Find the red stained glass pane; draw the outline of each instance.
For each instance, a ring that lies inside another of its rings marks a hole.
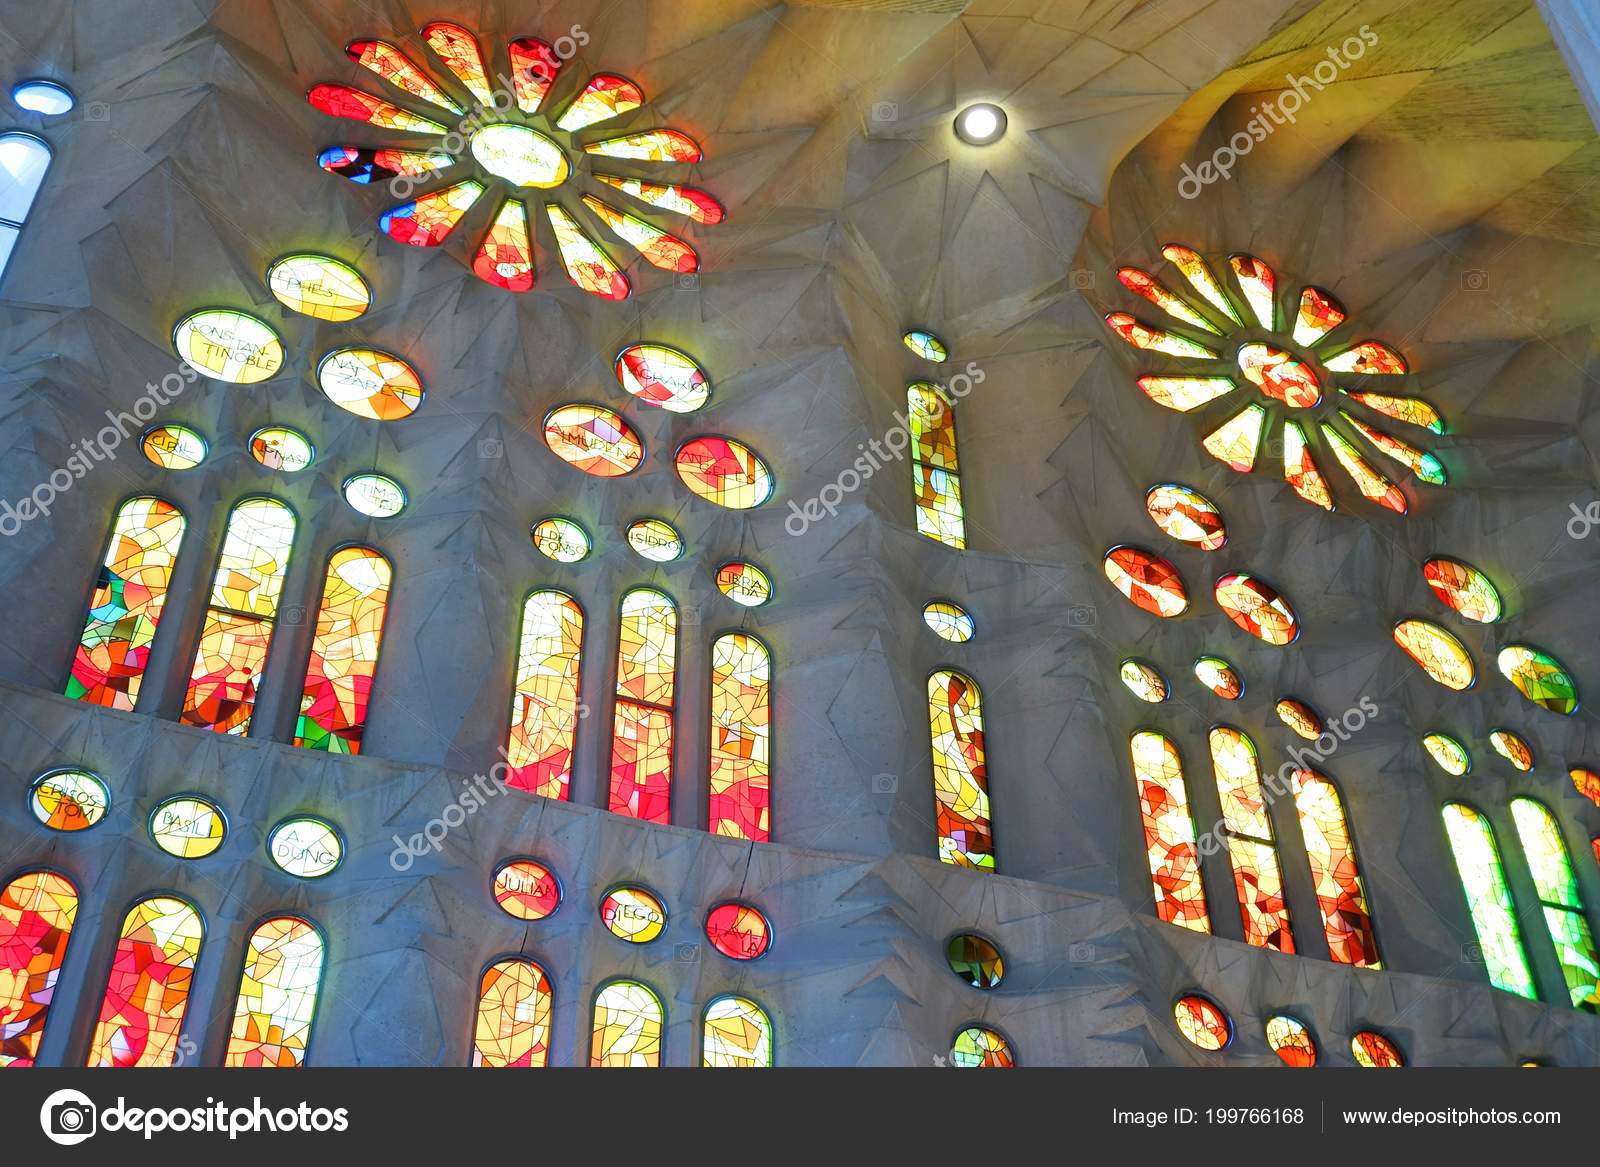
[[[412,246],[429,247],[441,244],[483,192],[483,184],[475,180],[467,180],[428,194],[383,213],[379,220],[379,229],[398,242]]]
[[[939,670],[929,677],[928,693],[939,859],[946,864],[992,870],[995,866],[987,775],[981,693],[972,679],[950,670]]]
[[[492,108],[495,103],[493,90],[489,83],[483,59],[475,39],[467,29],[449,22],[435,22],[424,26],[421,31],[426,42],[447,68],[472,94],[481,105]]]
[[[444,135],[447,127],[436,121],[414,114],[390,102],[342,84],[322,83],[312,87],[307,96],[311,105],[329,116],[364,122],[380,128],[421,134]]]
[[[1297,409],[1311,408],[1321,401],[1322,387],[1314,369],[1282,349],[1266,344],[1252,343],[1241,346],[1237,355],[1237,362],[1246,379],[1259,388],[1263,395]]]
[[[1223,1050],[1232,1040],[1232,1023],[1221,1008],[1207,998],[1192,993],[1180,998],[1174,1005],[1174,1016],[1179,1031],[1185,1039],[1202,1049],[1213,1052]]]
[[[675,129],[663,128],[603,140],[584,146],[586,153],[605,157],[664,163],[695,163],[702,160],[703,152],[698,143],[688,135]]]
[[[535,274],[533,253],[525,204],[518,200],[507,200],[500,209],[473,260],[473,271],[481,279],[512,292],[526,292],[534,286]]]
[[[551,45],[536,37],[520,37],[510,41],[508,47],[514,93],[519,109],[525,113],[534,113],[539,110],[548,94],[561,65],[561,60]]]
[[[643,91],[631,81],[617,74],[601,73],[594,75],[579,94],[562,113],[556,123],[558,128],[569,133],[615,117],[640,107],[646,101]]]
[[[349,42],[345,53],[359,65],[410,95],[458,115],[464,113],[462,107],[440,90],[405,53],[393,45],[381,40],[360,39]]]
[[[1292,336],[1295,344],[1305,346],[1314,344],[1344,321],[1346,314],[1341,304],[1329,293],[1315,287],[1304,287],[1302,291]]]
[[[1298,620],[1287,600],[1270,585],[1261,580],[1243,573],[1229,573],[1219,578],[1214,592],[1218,605],[1236,626],[1267,644],[1281,646],[1292,643],[1299,634]]]
[[[536,591],[528,596],[523,609],[507,754],[510,786],[561,801],[568,798],[579,703],[578,698],[584,617],[581,607],[572,597],[558,591]]]
[[[562,890],[559,880],[546,866],[531,860],[514,860],[504,864],[495,872],[492,890],[497,905],[511,916],[526,921],[538,921],[553,915],[561,904]]]
[[[555,409],[546,419],[544,426],[545,443],[556,455],[586,474],[607,478],[625,475],[638,468],[644,457],[643,445],[638,436],[618,414],[603,407],[584,404],[575,404]]]
[[[71,881],[51,871],[31,871],[17,876],[0,890],[0,1068],[33,1066],[78,908],[78,895]]]
[[[1135,605],[1154,615],[1165,618],[1175,617],[1187,609],[1188,601],[1186,587],[1176,567],[1165,559],[1138,548],[1124,546],[1111,549],[1104,558],[1104,569],[1107,579]]]
[[[1130,748],[1158,919],[1198,931],[1211,931],[1199,860],[1195,825],[1189,806],[1184,775],[1177,747],[1165,736],[1150,730],[1132,734]]]
[[[472,1063],[474,1067],[503,1068],[544,1067],[548,1058],[552,1001],[553,995],[550,983],[542,968],[528,960],[513,958],[493,963],[482,974],[475,1024]]]
[[[723,221],[726,216],[725,209],[717,199],[705,191],[691,186],[650,182],[638,179],[599,173],[595,173],[591,176],[598,181],[659,209],[682,215],[704,225],[714,225]]]
[[[632,215],[626,214],[590,195],[583,195],[582,201],[617,237],[634,247],[647,262],[660,269],[677,273],[692,273],[699,269],[699,256],[688,243]]]
[[[733,509],[750,509],[769,500],[774,488],[774,480],[766,464],[750,448],[735,440],[718,437],[700,437],[686,442],[676,454],[675,463],[680,479],[696,495],[719,505]]]
[[[717,951],[734,960],[754,960],[765,954],[770,947],[772,936],[770,924],[764,914],[753,905],[731,901],[715,906],[708,915],[706,923],[707,937]]]
[[[173,897],[154,897],[135,904],[125,917],[88,1056],[88,1066],[169,1066],[175,1061],[195,965],[203,941],[204,926],[197,911],[186,901]]]
[[[1291,778],[1292,788],[1330,954],[1336,962],[1372,969],[1381,968],[1372,921],[1354,851],[1345,809],[1337,788],[1328,778],[1311,770],[1296,768]]]
[[[756,638],[739,632],[720,636],[712,645],[709,792],[709,831],[722,836],[761,842],[770,841],[771,663],[767,648]]]

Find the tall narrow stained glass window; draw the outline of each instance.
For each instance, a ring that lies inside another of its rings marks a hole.
[[[1505,877],[1498,846],[1487,818],[1474,808],[1456,801],[1444,805],[1442,816],[1488,977],[1493,986],[1529,999],[1538,999],[1535,984],[1521,935],[1515,904]]]
[[[1261,779],[1256,746],[1246,734],[1230,726],[1215,726],[1208,738],[1222,814],[1222,826],[1234,875],[1245,939],[1249,944],[1288,953],[1295,950],[1277,849]]]
[[[756,637],[741,632],[719,636],[712,646],[709,800],[709,830],[714,834],[757,842],[770,842],[771,659],[767,647]]]
[[[160,498],[144,496],[126,500],[115,517],[65,691],[67,697],[125,711],[134,710],[186,526],[186,519],[180,509]]]
[[[614,980],[601,987],[594,1000],[590,1065],[594,1067],[656,1067],[660,1065],[661,1041],[664,1028],[664,1013],[660,999],[648,986],[632,980]]]
[[[930,382],[914,382],[907,389],[907,409],[912,441],[913,484],[916,501],[918,532],[956,549],[965,549],[964,511],[956,443],[956,430],[953,406],[938,386]]]
[[[1571,859],[1555,818],[1542,803],[1521,796],[1510,801],[1511,813],[1568,990],[1573,1006],[1600,1012],[1600,975],[1594,938],[1584,914],[1584,906]]]
[[[548,1061],[553,993],[549,979],[539,965],[524,958],[509,958],[492,963],[482,974],[476,1017],[472,1061],[474,1067],[499,1068],[544,1067]]]
[[[284,503],[264,496],[241,500],[230,515],[201,636],[180,719],[186,724],[239,736],[248,732],[261,676],[269,650],[296,528],[295,514]]]
[[[702,1065],[709,1068],[765,1068],[772,1066],[772,1026],[768,1015],[755,1001],[740,996],[726,995],[715,998],[706,1007],[703,1022]]]
[[[329,560],[294,738],[294,745],[335,753],[359,755],[387,611],[393,567],[379,551],[365,547],[346,547],[335,552]]]
[[[981,691],[972,679],[949,669],[933,672],[927,684],[939,855],[940,861],[953,865],[993,870],[995,863],[987,777]]]
[[[203,941],[204,925],[197,910],[183,898],[157,895],[134,904],[124,919],[88,1057],[88,1066],[169,1066],[175,1059],[195,966]]]
[[[1330,779],[1314,770],[1295,768],[1290,781],[1327,941],[1333,961],[1374,969],[1381,967],[1365,888],[1358,869],[1346,813],[1337,787]]]
[[[78,894],[71,881],[53,871],[37,870],[19,874],[0,890],[0,1068],[33,1066],[78,908]]]
[[[228,1067],[298,1067],[304,1064],[318,997],[324,962],[324,941],[318,930],[309,921],[291,915],[264,920],[248,939],[230,1038],[223,1064]]]
[[[44,141],[35,135],[19,131],[0,134],[0,276],[4,272],[17,243],[22,228],[52,162],[52,151]]]
[[[584,611],[575,599],[560,591],[542,590],[531,593],[524,603],[507,754],[510,771],[509,785],[545,797],[566,800],[569,796],[575,735],[579,712],[578,698],[584,623]]]
[[[1130,750],[1139,800],[1146,849],[1158,919],[1201,932],[1212,931],[1199,862],[1196,828],[1187,797],[1186,783],[1178,750],[1169,737],[1154,731],[1138,731],[1130,737]]]
[[[647,587],[627,591],[622,599],[608,808],[613,812],[657,823],[670,821],[678,611],[671,597]]]

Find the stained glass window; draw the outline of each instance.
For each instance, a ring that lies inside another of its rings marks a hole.
[[[1510,807],[1517,832],[1573,1006],[1600,1012],[1600,966],[1594,940],[1584,913],[1584,905],[1569,854],[1555,818],[1544,805],[1527,797],[1512,798]]]
[[[197,371],[215,379],[240,384],[255,384],[271,378],[280,370],[284,359],[283,345],[275,332],[260,319],[242,312],[220,309],[206,309],[185,317],[174,327],[173,344],[179,357]]]
[[[920,329],[911,329],[903,335],[903,343],[918,357],[936,363],[943,363],[948,357],[948,347],[936,336],[930,332]]]
[[[953,406],[938,387],[930,382],[916,382],[909,386],[907,392],[907,413],[911,430],[913,482],[918,533],[957,549],[966,548],[961,478],[959,471]]]
[[[1193,667],[1196,678],[1220,699],[1232,701],[1238,700],[1244,692],[1244,681],[1231,664],[1222,658],[1213,656],[1202,656],[1196,660]]]
[[[531,540],[540,553],[559,563],[576,563],[586,558],[592,549],[592,544],[587,531],[576,521],[560,516],[551,516],[537,522],[530,530]]]
[[[104,781],[89,771],[73,768],[61,768],[48,771],[36,778],[31,785],[29,795],[30,808],[38,822],[52,830],[72,832],[89,829],[102,820],[110,804],[110,792]]]
[[[1381,968],[1369,907],[1358,867],[1346,813],[1338,789],[1329,778],[1312,770],[1297,767],[1292,774],[1291,785],[1327,941],[1333,961],[1366,968]]]
[[[1208,738],[1222,814],[1222,826],[1235,879],[1245,940],[1250,944],[1292,954],[1295,949],[1278,855],[1254,743],[1242,731],[1224,725],[1211,728]]]
[[[698,143],[686,134],[675,129],[657,129],[633,134],[618,136],[587,144],[583,148],[586,153],[612,158],[654,162],[694,163],[702,160],[703,153]]]
[[[1569,769],[1569,777],[1578,793],[1600,807],[1600,773],[1581,767]]]
[[[67,697],[126,711],[134,710],[186,527],[186,518],[177,507],[157,497],[133,497],[118,508],[65,690]]]
[[[1156,616],[1170,618],[1181,614],[1188,607],[1188,596],[1183,580],[1176,567],[1168,560],[1136,547],[1120,546],[1107,551],[1102,568],[1107,578],[1131,603]]]
[[[407,504],[408,498],[404,487],[393,478],[377,473],[370,472],[348,476],[342,484],[341,491],[347,504],[359,513],[370,518],[379,519],[391,518],[401,513]]]
[[[1231,1043],[1233,1032],[1231,1019],[1221,1007],[1209,999],[1198,994],[1187,994],[1174,1002],[1174,1016],[1180,1034],[1187,1040],[1201,1049],[1211,1052],[1221,1051]]]
[[[629,298],[632,291],[631,282],[604,250],[584,233],[576,221],[559,203],[548,203],[546,209],[563,265],[571,281],[582,290],[603,299],[618,301]]]
[[[564,800],[569,797],[574,742],[579,713],[578,695],[581,663],[584,611],[574,598],[559,591],[534,591],[524,602],[506,756],[509,769],[508,785],[546,797]]]
[[[359,754],[361,747],[386,616],[392,568],[385,556],[368,547],[347,547],[335,552],[329,562],[294,735],[294,745],[336,753]]]
[[[325,396],[338,406],[361,417],[379,421],[394,421],[410,416],[423,401],[424,391],[420,377],[414,368],[401,357],[381,350],[362,347],[345,347],[328,352],[319,362],[317,369],[318,384]]]
[[[963,608],[951,601],[935,600],[923,605],[923,619],[926,626],[942,639],[955,643],[965,643],[975,635],[975,623],[972,616]]]
[[[660,1065],[661,1041],[664,1026],[664,1013],[660,1000],[652,990],[640,982],[628,980],[614,980],[600,987],[594,1001],[590,1065],[600,1067],[654,1067]]]
[[[1004,978],[1004,960],[999,950],[991,941],[975,933],[962,933],[951,937],[946,946],[946,958],[951,971],[960,979],[973,988],[986,991],[998,988]]]
[[[713,907],[707,916],[705,927],[707,938],[718,952],[734,960],[745,961],[755,960],[765,955],[772,943],[772,928],[766,916],[755,905],[734,901],[727,901]]]
[[[456,160],[452,155],[436,151],[335,146],[323,150],[317,158],[318,165],[327,171],[363,185],[382,183],[396,177],[419,177],[440,171],[454,164]]]
[[[1394,626],[1393,636],[1397,644],[1435,682],[1449,689],[1460,691],[1471,687],[1476,678],[1475,667],[1466,649],[1457,638],[1438,625],[1421,619],[1405,619]]]
[[[1351,1040],[1352,1057],[1362,1068],[1402,1068],[1406,1064],[1397,1046],[1384,1035],[1369,1030],[1356,1033]]]
[[[648,518],[632,522],[625,533],[629,546],[640,556],[653,562],[670,562],[681,557],[685,549],[684,539],[667,520]]]
[[[741,996],[725,995],[713,999],[706,1007],[703,1023],[702,1066],[710,1068],[766,1068],[772,1065],[772,1024],[766,1013],[756,1002]]]
[[[771,497],[775,484],[771,471],[754,451],[736,440],[718,437],[693,438],[678,449],[675,459],[675,466],[680,479],[694,494],[715,504],[733,509],[748,509],[759,506]]]
[[[713,834],[757,842],[770,842],[771,760],[771,663],[769,651],[759,639],[744,633],[728,633],[714,640],[711,653],[711,680],[709,786],[709,829]]]
[[[507,44],[513,75],[512,80],[518,107],[525,113],[538,113],[561,67],[561,59],[550,44],[536,37],[518,37]]]
[[[1237,362],[1247,381],[1256,386],[1263,395],[1295,409],[1310,409],[1322,400],[1322,386],[1314,370],[1304,362],[1293,357],[1290,353],[1271,345],[1253,343],[1240,346],[1237,355]]]
[[[492,892],[497,905],[510,916],[526,921],[538,921],[549,917],[559,909],[563,895],[562,883],[549,868],[539,862],[524,859],[508,861],[499,867],[494,874]]]
[[[1195,824],[1190,809],[1180,755],[1172,740],[1155,731],[1139,731],[1130,736],[1130,748],[1141,813],[1148,862],[1152,879],[1157,918],[1204,933],[1211,930],[1199,860]]]
[[[18,131],[0,134],[0,275],[4,270],[14,250],[22,227],[51,164],[52,154],[50,147],[38,136]]]
[[[737,560],[724,563],[718,568],[715,581],[719,591],[733,602],[743,607],[759,607],[770,601],[773,593],[772,581],[765,571],[750,562]]]
[[[331,874],[342,862],[344,844],[338,829],[326,820],[314,816],[302,815],[282,820],[270,830],[267,837],[267,851],[274,864],[287,873],[298,878],[317,879]]]
[[[1217,579],[1214,591],[1216,601],[1225,614],[1237,627],[1269,645],[1280,646],[1290,644],[1298,637],[1300,629],[1297,618],[1287,599],[1264,581],[1243,573],[1228,573]]]
[[[995,864],[988,786],[981,692],[974,680],[952,670],[938,670],[928,680],[929,712],[939,859],[955,866],[994,870]]]
[[[475,275],[489,283],[512,292],[523,292],[533,289],[536,277],[533,247],[529,232],[527,207],[521,200],[507,199],[502,204],[489,230],[485,235],[474,257],[472,267]]]
[[[618,938],[632,944],[646,944],[658,938],[667,926],[667,908],[656,894],[643,886],[623,884],[613,887],[604,895],[599,908],[599,915],[604,927]]]
[[[1531,747],[1524,738],[1512,731],[1504,729],[1493,729],[1489,736],[1491,746],[1495,752],[1512,764],[1515,769],[1525,772],[1534,769],[1534,755]]]
[[[685,216],[703,225],[714,225],[722,222],[726,215],[725,209],[717,199],[705,191],[691,186],[643,181],[639,179],[594,172],[590,177],[656,208]]]
[[[166,470],[182,471],[194,468],[202,464],[208,454],[208,445],[204,437],[189,427],[173,423],[166,423],[149,428],[141,439],[141,450],[152,463]]]
[[[1166,680],[1155,666],[1140,660],[1129,658],[1121,662],[1119,668],[1119,678],[1127,689],[1142,701],[1153,704],[1158,704],[1167,700],[1169,691]]]
[[[963,1028],[954,1036],[950,1057],[950,1064],[957,1068],[1013,1068],[1016,1062],[1009,1043],[1006,1038],[996,1031],[986,1027],[974,1025]]]
[[[591,195],[586,194],[582,196],[582,203],[620,239],[631,246],[648,263],[660,269],[677,273],[692,273],[700,268],[699,254],[685,241],[611,205]]]
[[[288,560],[296,531],[296,518],[286,505],[272,498],[256,497],[240,501],[230,515],[200,641],[191,672],[181,718],[185,724],[240,736],[248,732],[258,687],[271,642]]]
[[[1552,655],[1531,646],[1514,643],[1502,649],[1497,658],[1498,670],[1531,702],[1546,710],[1570,716],[1577,711],[1579,704],[1577,685],[1570,672]]]
[[[359,39],[350,41],[346,48],[346,54],[359,65],[410,95],[457,115],[465,112],[458,104],[430,81],[417,65],[398,48],[382,40]]]
[[[175,1060],[193,975],[204,935],[204,925],[197,910],[184,899],[158,895],[134,904],[124,919],[88,1057],[88,1066],[168,1066]]]
[[[1459,802],[1446,803],[1442,812],[1449,842],[1464,891],[1482,959],[1492,986],[1533,1000],[1538,996],[1523,943],[1516,910],[1505,876],[1494,834],[1489,822],[1479,811]]]
[[[345,322],[361,316],[370,306],[373,297],[370,288],[355,267],[328,256],[311,253],[300,253],[285,257],[273,263],[266,271],[268,287],[276,299],[292,312],[332,322]]]
[[[252,457],[260,464],[270,470],[286,473],[295,473],[308,467],[315,460],[315,451],[310,441],[300,432],[288,427],[268,426],[257,430],[250,438],[249,447]]]
[[[1458,740],[1446,734],[1436,732],[1425,735],[1422,739],[1422,743],[1432,759],[1447,773],[1456,777],[1464,775],[1470,770],[1471,760],[1468,751]]]
[[[1446,556],[1435,556],[1424,561],[1422,568],[1424,579],[1437,598],[1467,619],[1483,623],[1493,623],[1502,616],[1503,606],[1498,590],[1484,573],[1467,563]]]
[[[0,1068],[33,1066],[78,908],[78,894],[71,881],[52,871],[39,870],[21,873],[0,889]]]
[[[1219,550],[1227,541],[1226,529],[1220,512],[1210,500],[1191,488],[1176,483],[1165,483],[1151,487],[1145,497],[1146,510],[1152,519],[1168,536],[1206,551]]]
[[[316,927],[303,918],[284,916],[266,920],[255,929],[248,941],[230,1038],[222,1065],[229,1067],[298,1067],[304,1065],[319,992],[324,960],[324,941]]]
[[[510,958],[491,964],[482,974],[476,1015],[472,1061],[473,1067],[544,1067],[548,1060],[553,993],[549,980],[540,966],[526,959]]]
[[[1321,717],[1311,705],[1295,697],[1283,697],[1276,702],[1275,710],[1281,722],[1304,740],[1315,741],[1326,732],[1326,726]]]
[[[563,131],[572,132],[639,108],[644,102],[643,91],[627,78],[611,73],[598,73],[593,76],[557,119],[557,127]]]
[[[418,134],[441,135],[446,134],[446,126],[436,121],[410,112],[392,103],[365,93],[343,84],[321,83],[308,90],[307,99],[312,106],[328,116],[363,122],[379,128]]]
[[[410,246],[431,247],[441,244],[483,193],[485,186],[476,180],[466,180],[422,196],[384,212],[379,219],[379,229],[396,241]]]
[[[644,459],[643,442],[619,414],[603,407],[579,403],[556,408],[546,417],[543,429],[546,445],[560,458],[586,474],[607,478],[625,475],[636,469]]]
[[[654,589],[640,588],[628,591],[622,598],[608,806],[612,812],[659,823],[670,821],[678,614],[673,599]]]
[[[227,819],[221,808],[209,800],[197,795],[166,798],[151,811],[147,827],[154,843],[163,851],[178,858],[189,860],[204,858],[216,852],[226,839]]]
[[[1266,1035],[1269,1046],[1286,1065],[1297,1068],[1308,1068],[1317,1064],[1317,1050],[1315,1041],[1308,1027],[1298,1019],[1288,1014],[1278,1014],[1269,1018],[1266,1024]]]
[[[710,398],[711,386],[707,376],[691,357],[677,349],[662,344],[636,344],[624,348],[615,359],[615,373],[622,388],[640,401],[676,413],[690,413],[702,408]]]

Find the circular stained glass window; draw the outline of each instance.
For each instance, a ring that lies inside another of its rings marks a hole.
[[[993,1029],[977,1025],[972,1025],[962,1029],[954,1036],[950,1057],[951,1065],[958,1068],[1013,1068],[1016,1062],[1009,1043],[1005,1037]]]
[[[642,557],[653,562],[668,562],[678,559],[684,552],[684,541],[676,529],[663,519],[648,518],[635,521],[628,528],[626,533],[627,541],[632,549]]]
[[[592,543],[586,530],[575,521],[564,517],[552,516],[538,521],[530,530],[530,536],[536,549],[547,558],[560,563],[576,563],[586,558],[592,549]]]
[[[280,822],[268,835],[267,850],[274,863],[286,873],[300,878],[315,879],[331,874],[342,862],[344,845],[337,828],[325,820],[311,816],[298,816]]]
[[[264,322],[249,314],[227,309],[205,309],[185,317],[174,328],[174,348],[181,359],[192,368],[215,379],[240,384],[253,384],[269,379],[281,369],[285,351],[277,334]]]
[[[762,569],[747,561],[730,561],[717,569],[716,586],[720,592],[735,603],[747,607],[760,607],[772,598],[772,581]]]
[[[380,519],[393,517],[401,513],[406,505],[407,497],[403,487],[393,479],[377,473],[366,473],[352,476],[345,480],[342,488],[345,499],[350,506],[363,515]]]
[[[562,903],[563,891],[558,879],[547,867],[535,861],[523,859],[508,861],[496,870],[493,880],[493,895],[500,908],[515,918],[531,921],[542,920],[554,914]]]
[[[962,933],[951,937],[946,946],[947,961],[951,971],[972,987],[983,990],[991,990],[998,987],[1004,976],[1004,963],[1000,952],[991,941],[975,933]]]
[[[199,859],[211,855],[221,847],[227,834],[227,820],[220,807],[205,798],[195,795],[184,795],[166,799],[157,805],[151,813],[148,824],[148,830],[155,844],[166,853],[182,859]]]
[[[153,463],[167,470],[181,471],[195,468],[203,462],[208,452],[208,445],[203,436],[189,427],[172,422],[151,427],[143,436],[141,448],[146,457]]]
[[[298,431],[291,428],[274,426],[259,429],[251,436],[249,446],[252,457],[259,463],[268,469],[285,473],[293,473],[307,468],[315,459],[315,451],[310,441]]]
[[[1365,1068],[1402,1068],[1405,1064],[1403,1056],[1397,1046],[1390,1039],[1375,1031],[1367,1030],[1356,1033],[1351,1040],[1352,1055],[1358,1064]]]
[[[676,470],[683,484],[698,496],[718,505],[732,509],[749,509],[765,503],[773,493],[774,481],[771,471],[755,452],[740,442],[722,437],[709,436],[692,439],[681,446],[675,457]]]
[[[1201,1049],[1214,1052],[1223,1050],[1232,1040],[1232,1023],[1222,1008],[1208,998],[1198,994],[1188,994],[1178,999],[1173,1006],[1176,1024],[1182,1036]]]
[[[667,919],[666,910],[660,899],[647,889],[637,885],[621,885],[607,892],[600,905],[600,917],[606,928],[615,936],[630,943],[643,944],[657,939],[665,928]]]
[[[1317,1048],[1309,1028],[1297,1018],[1287,1014],[1278,1014],[1269,1018],[1266,1025],[1266,1034],[1268,1045],[1286,1065],[1298,1068],[1315,1067],[1317,1060]]]
[[[109,789],[101,778],[89,771],[75,768],[62,768],[45,772],[33,781],[29,794],[30,808],[38,821],[50,829],[70,832],[83,830],[94,826],[102,820],[110,804]]]
[[[706,934],[713,947],[721,954],[735,960],[745,961],[758,959],[769,950],[772,940],[771,924],[760,909],[753,905],[730,900],[712,908],[706,919]]]

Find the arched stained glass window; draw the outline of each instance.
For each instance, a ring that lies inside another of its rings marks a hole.
[[[183,723],[241,737],[248,732],[259,683],[269,650],[296,527],[296,518],[286,504],[266,496],[243,499],[230,515],[197,653],[193,665],[181,717]]]
[[[955,1035],[949,1057],[951,1065],[957,1068],[1013,1068],[1016,1064],[1015,1056],[1007,1039],[997,1031],[980,1025],[972,1025],[964,1028]]]
[[[709,804],[709,830],[714,834],[757,842],[770,842],[770,707],[771,661],[767,648],[758,638],[740,632],[722,635],[712,644]]]
[[[628,591],[622,598],[610,786],[608,806],[612,812],[659,823],[670,821],[678,612],[672,598],[654,589],[639,588]]]
[[[1600,1012],[1600,972],[1594,939],[1584,914],[1584,907],[1570,856],[1555,818],[1543,804],[1526,797],[1512,798],[1509,808],[1520,840],[1573,1006]]]
[[[1493,830],[1484,814],[1465,804],[1451,801],[1442,808],[1444,823],[1488,977],[1493,986],[1529,999],[1537,999],[1535,984],[1521,936],[1515,905],[1508,887]]]
[[[1222,826],[1234,875],[1245,939],[1252,945],[1290,953],[1295,951],[1280,866],[1254,744],[1241,730],[1219,725],[1208,733],[1215,779],[1222,810]]]
[[[52,150],[43,140],[34,135],[18,131],[0,134],[0,276],[3,274],[16,245],[20,232],[52,161]]]
[[[0,1068],[33,1066],[78,908],[78,895],[71,881],[53,871],[22,872],[0,890]]]
[[[767,1068],[773,1064],[771,1022],[765,1011],[754,1001],[741,996],[723,995],[709,1002],[704,1013],[703,1030],[702,1065],[709,1068]]]
[[[1294,798],[1330,954],[1336,962],[1376,969],[1381,967],[1363,882],[1359,873],[1345,810],[1338,789],[1331,780],[1313,770],[1296,768],[1291,778]]]
[[[482,974],[475,1026],[472,1066],[493,1068],[544,1067],[548,1061],[553,993],[549,979],[540,966],[526,959],[510,958],[491,964]]]
[[[1196,829],[1189,805],[1179,751],[1171,740],[1156,731],[1139,731],[1130,736],[1130,747],[1158,919],[1202,932],[1211,931],[1199,860]]]
[[[907,389],[907,409],[912,441],[913,483],[916,501],[918,533],[957,549],[965,549],[964,513],[956,443],[956,429],[952,405],[939,388],[931,382],[914,382]]]
[[[306,920],[291,915],[266,920],[255,929],[248,941],[230,1038],[223,1064],[229,1067],[298,1067],[304,1064],[323,971],[324,941],[316,927]]]
[[[583,610],[576,600],[562,591],[546,590],[532,592],[524,603],[507,754],[509,785],[547,798],[568,799],[576,728],[579,715],[578,699],[584,618]]]
[[[88,1057],[88,1066],[169,1066],[175,1061],[195,965],[203,942],[204,924],[198,912],[188,901],[172,896],[155,896],[134,904],[124,919]]]
[[[597,1067],[655,1067],[660,1065],[661,1041],[664,1026],[664,1012],[659,998],[649,987],[637,981],[615,980],[601,986],[594,1000],[590,1065]]]
[[[134,710],[187,522],[180,509],[160,498],[145,496],[130,499],[117,511],[65,691],[67,697],[125,711]]]
[[[987,776],[981,693],[975,681],[952,670],[938,670],[928,680],[929,713],[939,852],[940,861],[953,865],[993,870],[995,865]]]
[[[380,552],[366,547],[347,547],[335,552],[329,561],[293,744],[334,753],[359,754],[369,705],[387,609],[393,567]]]

